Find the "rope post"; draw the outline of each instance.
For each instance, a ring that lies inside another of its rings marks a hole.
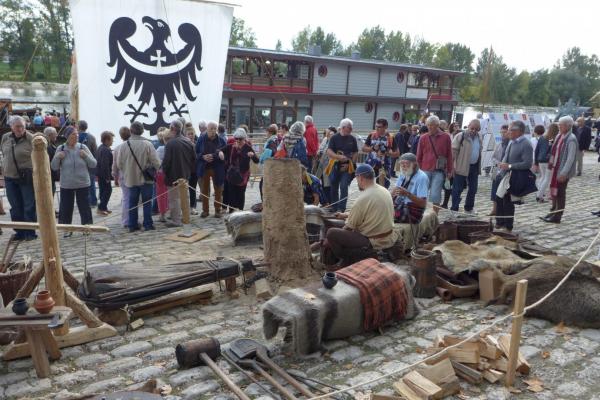
[[[518,359],[522,325],[524,316],[523,315],[525,305],[528,280],[521,280],[517,282],[514,306],[514,316],[513,320],[508,359],[508,366],[506,374],[505,385],[507,387],[511,387],[514,383]]]
[[[182,212],[183,233],[179,236],[191,237],[192,235],[190,224],[190,205],[188,185],[188,180],[181,178],[178,182],[178,188]]]

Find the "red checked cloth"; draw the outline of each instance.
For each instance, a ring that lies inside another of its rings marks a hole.
[[[408,296],[404,281],[398,274],[375,259],[370,258],[336,271],[338,278],[350,285],[354,286],[359,290],[364,316],[364,330],[368,331],[379,328],[389,321],[403,319],[407,310]]]

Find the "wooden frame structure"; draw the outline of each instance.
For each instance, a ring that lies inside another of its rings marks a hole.
[[[57,305],[71,308],[73,312],[86,326],[71,328],[68,321],[60,328],[53,331],[59,349],[118,335],[117,329],[99,320],[77,296],[69,287],[65,288],[65,277],[72,286],[72,277],[68,274],[64,275],[57,232],[58,228],[54,211],[49,160],[47,154],[47,142],[45,138],[39,135],[33,138],[33,149],[32,154],[34,187],[36,200],[36,208],[38,219],[38,224],[31,224],[26,227],[39,229],[43,252],[43,260],[40,266],[34,270],[20,292],[21,296],[28,297],[44,275],[46,280],[46,286]],[[6,361],[32,355],[26,338],[20,335],[17,339],[7,347],[2,357]],[[90,232],[109,231],[104,227],[85,227],[67,228],[63,226],[60,230],[76,230]]]

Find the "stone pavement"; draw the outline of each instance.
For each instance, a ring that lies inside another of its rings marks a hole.
[[[124,332],[119,336],[65,349],[61,360],[51,363],[52,375],[46,379],[37,379],[30,358],[0,363],[0,399],[47,398],[65,399],[71,396],[93,393],[106,393],[127,388],[155,377],[173,388],[170,399],[232,399],[232,394],[205,366],[179,371],[173,354],[175,345],[181,341],[215,335],[223,344],[240,337],[262,338],[260,302],[250,295],[231,301],[216,288],[212,305],[179,307],[153,317],[144,318],[145,325],[136,331]],[[503,315],[509,310],[503,306],[483,308],[481,301],[455,300],[446,304],[435,298],[430,300],[418,299],[422,311],[416,319],[389,327],[381,335],[372,333],[326,343],[327,354],[298,357],[281,353],[281,335],[269,344],[277,362],[286,367],[339,386],[354,384],[377,377],[423,358],[422,349],[430,345],[437,334],[464,335],[489,325],[492,318]],[[532,374],[543,382],[545,389],[542,393],[529,393],[518,380],[522,393],[511,394],[500,385],[485,384],[474,386],[461,382],[463,390],[461,399],[600,399],[600,330],[558,329],[549,322],[527,318],[524,325],[522,350],[532,365]],[[165,236],[176,231],[156,222],[157,231],[130,234],[120,226],[120,217],[105,218],[94,215],[96,223],[109,225],[111,233],[93,235],[86,244],[81,233],[60,241],[64,264],[79,278],[85,267],[101,263],[124,264],[132,262],[163,263],[196,259],[208,259],[223,255],[235,257],[259,257],[263,253],[258,245],[233,246],[220,219],[192,217],[193,226],[211,231],[209,238],[191,245],[164,240]],[[591,216],[589,212],[600,208],[600,200],[597,195],[599,169],[596,165],[596,156],[590,153],[586,156],[583,176],[574,178],[568,186],[567,211],[561,225],[549,225],[539,220],[549,206],[531,200],[518,208],[515,230],[563,254],[580,255],[598,231],[600,219]],[[219,364],[254,398],[266,396],[261,390],[221,360]],[[484,215],[489,211],[489,178],[481,176],[476,205],[477,213]],[[36,262],[40,257],[40,241],[23,244],[16,256],[31,255]],[[392,393],[393,378],[389,378],[367,389]],[[258,200],[257,184],[248,188],[246,208]],[[120,191],[116,188],[109,207],[117,211]],[[0,249],[4,247],[10,231],[6,230],[0,238]],[[588,259],[597,259],[597,244]],[[505,333],[509,332],[508,324],[498,327]],[[355,198],[357,191],[354,183],[351,197]]]

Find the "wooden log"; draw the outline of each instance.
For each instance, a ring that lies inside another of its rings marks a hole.
[[[39,230],[43,253],[43,260],[45,267],[45,278],[46,286],[57,305],[61,306],[65,306],[65,294],[63,286],[62,262],[56,226],[56,221],[51,183],[50,168],[50,164],[47,152],[47,141],[43,136],[38,135],[33,138],[32,147],[33,180],[36,202],[36,209],[39,226]],[[55,258],[55,263],[50,263],[50,258]]]
[[[508,360],[508,369],[506,374],[505,383],[505,387],[511,387],[514,383],[519,355],[519,349],[523,319],[523,312],[526,300],[527,284],[527,280],[521,280],[517,282],[514,306],[514,318],[512,322],[511,339],[510,337]]]
[[[238,298],[239,294],[237,290],[237,285],[236,278],[234,277],[230,277],[225,279],[225,281],[226,293],[232,298]]]
[[[61,358],[61,353],[56,342],[55,338],[52,334],[49,329],[45,328],[46,329],[40,329],[37,333],[40,337],[48,354],[49,360],[57,360]]]
[[[443,393],[443,389],[428,379],[423,376],[417,371],[412,371],[404,376],[402,380],[407,385],[416,393],[422,398],[428,400],[434,399]]]
[[[68,269],[64,267],[64,264],[62,267],[63,271],[63,275],[65,280],[65,282],[70,289],[75,293],[77,293],[80,282],[73,275]]]
[[[477,345],[476,348],[470,348],[460,347],[452,348],[448,349],[449,358],[453,361],[461,363],[472,364],[477,364],[480,359],[479,348]]]
[[[437,363],[429,366],[424,366],[419,369],[419,373],[442,388],[442,393],[437,398],[444,398],[455,394],[460,391],[460,384],[450,360],[446,358]]]
[[[495,383],[502,380],[504,378],[505,374],[506,373],[501,372],[494,369],[488,369],[483,372],[483,378],[487,380],[487,381],[491,383]]]
[[[143,316],[150,315],[179,306],[190,304],[207,304],[213,296],[213,292],[212,289],[203,289],[199,290],[195,290],[182,293],[147,303],[131,306],[132,314],[133,319],[139,318]]]
[[[395,389],[404,399],[409,400],[423,400],[423,397],[422,397],[417,393],[409,386],[407,385],[403,379],[400,379],[400,380],[394,383],[393,385]]]
[[[26,281],[16,294],[15,298],[26,298],[30,296],[34,289],[39,283],[45,272],[45,267],[43,262],[37,265],[32,271]]]
[[[452,365],[454,368],[457,376],[463,379],[472,384],[476,384],[481,382],[483,378],[482,373],[474,369],[459,362],[452,361]]]
[[[88,327],[92,328],[96,328],[102,325],[104,323],[94,315],[80,299],[72,292],[70,288],[67,288],[66,293],[66,300],[67,306],[71,308],[76,316]]]
[[[178,188],[181,206],[182,212],[182,224],[190,224],[190,206],[188,185],[188,181],[184,179],[180,179],[178,184]]]
[[[48,358],[46,354],[46,350],[43,342],[40,336],[36,332],[29,328],[25,328],[25,334],[27,338],[27,344],[34,366],[38,378],[47,378],[50,374],[50,367]]]
[[[491,360],[495,360],[501,357],[502,353],[498,346],[497,340],[493,336],[488,335],[480,340],[480,352],[481,356]]]
[[[500,357],[499,359],[490,361],[490,365],[493,369],[505,372],[508,370],[508,359],[505,357]]]
[[[283,282],[304,280],[312,275],[311,257],[306,229],[306,219],[304,211],[303,194],[301,179],[301,167],[299,161],[295,159],[271,159],[266,160],[264,167],[264,172],[262,224],[265,261],[269,264],[270,275]]]
[[[528,362],[519,350],[518,354],[518,358],[516,370],[517,371],[527,376],[530,372],[530,366]],[[508,356],[510,352],[511,336],[509,335],[501,335],[498,341],[499,345],[502,352],[504,352]]]
[[[111,232],[109,228],[105,226],[91,225],[80,225],[60,224],[56,224],[56,230],[64,232],[85,232],[100,233],[104,233]],[[40,223],[32,222],[4,221],[0,221],[0,228],[21,229],[40,230]]]

